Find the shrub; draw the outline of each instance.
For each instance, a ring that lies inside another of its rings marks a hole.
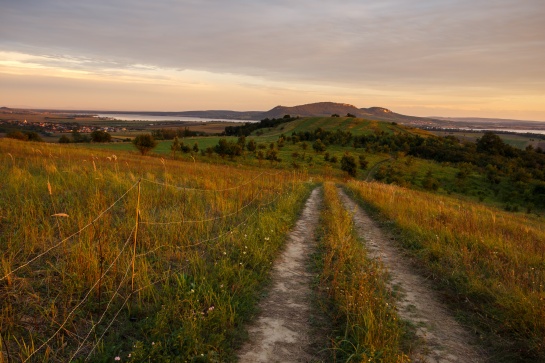
[[[91,133],[91,141],[94,142],[111,142],[111,135],[107,132],[99,130],[96,130]]]
[[[147,154],[150,151],[157,146],[157,142],[153,137],[151,134],[141,134],[137,136],[136,136],[133,142],[135,146],[140,152],[143,155]]]
[[[355,177],[357,172],[356,162],[354,157],[351,155],[347,153],[345,153],[341,159],[341,170],[346,171],[350,176]]]

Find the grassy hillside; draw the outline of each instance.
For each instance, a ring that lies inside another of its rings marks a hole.
[[[326,130],[333,130],[340,129],[344,131],[349,131],[355,135],[365,135],[383,131],[387,133],[410,133],[424,135],[428,134],[426,131],[415,129],[401,125],[385,122],[368,120],[359,118],[347,117],[305,117],[283,124],[271,129],[257,130],[253,135],[259,135],[266,139],[278,137],[282,134],[289,135],[293,132],[302,132],[319,128]]]
[[[466,320],[466,324],[476,327],[476,331],[498,354],[492,361],[541,361],[545,356],[545,233],[543,219],[532,216],[516,215],[470,202],[465,202],[449,197],[432,196],[428,193],[413,191],[403,188],[376,183],[349,182],[348,187],[352,192],[368,209],[379,213],[389,229],[393,228],[404,247],[417,257],[429,276],[448,294],[448,300]]]
[[[252,311],[259,291],[275,257],[309,190],[304,174],[165,160],[158,158],[52,144],[21,142],[2,139],[0,143],[0,245],[1,361],[37,361],[62,362],[91,356],[93,361],[112,361],[115,356],[134,361],[164,361],[175,355],[179,360],[231,361],[242,331],[238,328]]]

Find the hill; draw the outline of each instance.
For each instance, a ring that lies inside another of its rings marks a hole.
[[[278,118],[287,115],[304,117],[315,116],[329,116],[336,114],[343,116],[347,115],[349,113],[356,115],[361,111],[356,107],[349,104],[329,102],[317,102],[319,103],[314,103],[289,107],[279,105],[268,111],[261,114],[260,118]]]
[[[324,116],[330,116],[334,114],[341,116],[345,116],[351,114],[357,117],[374,120],[403,123],[406,124],[417,123],[421,124],[433,121],[427,118],[408,116],[396,113],[388,109],[381,107],[359,108],[353,105],[343,103],[325,102],[314,103],[290,107],[284,106],[277,106],[270,110],[261,114],[259,118],[278,118],[286,115],[303,117]]]
[[[260,135],[265,138],[276,137],[282,134],[288,135],[293,132],[300,133],[298,132],[312,131],[320,128],[327,131],[341,130],[345,131],[349,131],[354,135],[365,135],[374,134],[382,131],[388,134],[401,133],[428,135],[428,132],[389,122],[350,117],[303,117],[287,123],[279,125],[273,128],[265,129],[260,129],[254,132],[255,135]]]

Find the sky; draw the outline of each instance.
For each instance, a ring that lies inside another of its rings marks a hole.
[[[381,106],[400,113],[419,116],[488,117],[545,121],[545,2],[540,0],[201,0],[0,0],[0,106],[38,108],[170,111],[225,109],[245,111],[326,101],[348,103],[360,107]]]

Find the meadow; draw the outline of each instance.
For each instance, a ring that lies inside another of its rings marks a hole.
[[[395,233],[401,245],[418,259],[423,270],[448,295],[447,299],[468,326],[472,326],[484,342],[496,355],[493,361],[534,361],[545,358],[545,243],[545,230],[542,219],[535,216],[509,213],[479,204],[445,196],[430,197],[429,193],[411,190],[393,185],[352,181],[346,187],[369,210],[382,218],[385,227]]]
[[[0,289],[2,305],[0,320],[2,361],[111,361],[112,357],[122,357],[123,361],[169,361],[173,355],[181,361],[228,361],[233,359],[233,350],[242,337],[240,326],[252,311],[258,292],[265,281],[272,262],[310,189],[304,174],[170,161],[162,159],[39,143],[24,143],[3,139],[0,143],[2,187],[0,191],[0,244],[2,252]]]

